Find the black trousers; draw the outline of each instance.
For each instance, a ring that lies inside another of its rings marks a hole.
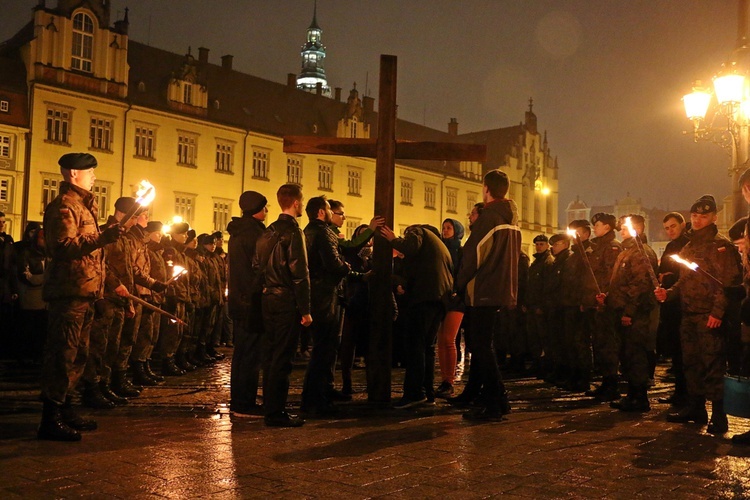
[[[406,368],[403,386],[404,397],[413,400],[418,400],[424,397],[433,398],[434,394],[435,346],[439,327],[444,315],[444,307],[440,301],[416,303],[410,306],[407,313],[408,329],[405,333],[405,358]]]
[[[233,353],[230,380],[230,406],[247,407],[255,405],[258,391],[260,372],[264,353],[267,349],[266,338],[264,331],[261,293],[251,295],[251,306],[243,314],[242,318],[237,318],[234,322],[234,349]]]
[[[497,307],[471,307],[470,335],[472,350],[472,362],[471,371],[473,375],[476,371],[477,380],[481,385],[485,403],[488,410],[493,411],[499,411],[501,398],[505,391],[500,371],[498,366],[493,343],[493,333],[498,326],[498,320],[503,314],[504,310]]]
[[[265,330],[268,340],[268,347],[263,364],[264,378],[263,390],[264,400],[264,415],[270,416],[284,411],[288,397],[289,383],[289,377],[293,367],[292,362],[301,331],[301,317],[291,294],[281,294],[265,293],[262,297],[262,313]]]
[[[329,292],[324,294],[319,290],[312,296],[312,312],[313,322],[308,329],[312,343],[311,357],[305,375],[302,396],[302,404],[307,408],[312,408],[324,406],[330,402],[327,395],[333,384],[333,371],[339,344],[340,324],[340,317],[338,313],[336,290],[332,288]]]

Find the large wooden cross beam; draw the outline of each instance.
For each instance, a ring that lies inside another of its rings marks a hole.
[[[404,159],[460,161],[486,161],[486,146],[456,143],[397,141],[395,135],[396,117],[397,61],[395,56],[381,54],[378,113],[378,139],[361,139],[297,136],[284,137],[284,151],[288,153],[300,153],[368,157],[376,157],[376,177],[374,213],[383,216],[389,226],[393,228],[395,188],[395,158]],[[389,402],[391,397],[391,365],[393,310],[391,275],[392,271],[392,250],[386,239],[376,234],[373,258],[374,275],[369,279],[371,326],[367,367],[367,379],[368,399],[373,402]]]

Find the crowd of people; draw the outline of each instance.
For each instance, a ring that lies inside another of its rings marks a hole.
[[[571,221],[568,232],[534,237],[532,261],[522,250],[517,207],[507,196],[509,179],[501,170],[490,170],[483,178],[483,199],[468,215],[468,239],[461,221],[448,218],[439,229],[427,224],[412,224],[398,237],[378,215],[347,239],[339,232],[347,220],[343,203],[319,195],[305,201],[300,185],[284,184],[275,194],[282,214],[267,227],[268,199],[257,191],[245,191],[238,200],[242,215],[228,223],[229,245],[224,253],[222,231],[197,235],[186,222],[173,223],[168,231],[131,197],[117,199],[110,219],[98,228],[98,209],[92,191],[96,158],[83,152],[61,156],[61,193],[46,207],[43,224],[30,223],[16,245],[2,232],[4,296],[17,300],[22,317],[17,354],[42,361],[40,439],[76,441],[97,423],[79,416],[71,404],[71,393],[80,390],[82,404],[100,410],[126,404],[144,388],[222,359],[216,346],[233,344],[230,410],[237,415],[262,415],[267,426],[300,427],[304,419],[287,411],[289,380],[295,356],[307,357],[300,410],[309,418],[336,416],[339,402],[353,399],[352,369],[356,356],[367,357],[373,238],[377,233],[393,250],[394,366],[405,367],[402,397],[392,406],[401,410],[435,403],[436,397],[468,410],[462,416],[471,421],[500,421],[511,409],[501,370],[514,371],[609,404],[622,412],[650,411],[649,391],[659,356],[671,358],[676,391],[662,401],[672,405],[666,419],[672,422],[707,424],[709,433],[722,434],[728,431],[723,389],[724,373],[746,374],[750,367],[743,354],[742,323],[750,324],[750,303],[745,298],[746,275],[741,255],[748,234],[746,218],[734,225],[727,239],[716,230],[716,201],[708,194],[693,203],[689,222],[678,212],[667,213],[662,222],[670,241],[660,261],[646,240],[644,217],[597,213],[589,220]],[[461,394],[454,394],[458,361],[471,353],[470,374]],[[750,172],[739,181],[750,204]],[[334,388],[337,360],[341,368],[341,389]],[[750,433],[733,436],[737,443],[750,443]],[[434,381],[436,353],[441,381]],[[628,382],[625,396],[620,392],[620,378]],[[303,229],[298,220],[305,212],[308,221]],[[705,402],[711,401],[710,420]]]

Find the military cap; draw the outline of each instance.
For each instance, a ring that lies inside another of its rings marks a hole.
[[[547,236],[543,234],[539,234],[533,238],[533,243],[542,242],[548,242],[548,238]]]
[[[136,202],[135,198],[131,197],[121,197],[116,200],[115,205],[116,210],[123,213],[127,213],[134,206]]]
[[[717,209],[716,203],[714,197],[711,195],[702,195],[691,207],[690,212],[693,213],[700,214],[715,213]]]
[[[149,221],[146,226],[145,231],[148,232],[159,232],[161,231],[163,227],[163,223],[159,221]]]
[[[617,224],[617,219],[613,214],[603,213],[605,212],[600,212],[593,215],[591,219],[592,224],[596,224],[597,222],[601,222],[602,224],[606,224],[610,226],[613,230]]]
[[[739,187],[742,188],[745,183],[750,183],[750,168],[749,168],[745,170],[744,171],[741,175],[738,182]]]
[[[88,153],[69,153],[62,156],[58,161],[60,167],[71,170],[86,170],[92,168],[96,168],[98,164],[96,158],[92,155]]]
[[[558,233],[553,235],[549,238],[549,245],[553,245],[557,242],[563,240],[569,242],[570,240],[569,236],[566,234],[562,233]]]
[[[171,226],[171,233],[176,234],[182,234],[187,233],[190,228],[189,224],[185,222],[179,222],[181,223],[176,223]]]
[[[729,238],[733,241],[735,241],[743,238],[744,236],[748,220],[748,216],[745,216],[736,221],[730,228],[728,231]]]
[[[589,228],[591,225],[589,221],[585,219],[577,219],[579,220],[574,220],[569,223],[568,226],[572,229],[585,228]]]
[[[239,202],[240,207],[243,213],[246,212],[253,214],[260,212],[267,204],[267,200],[265,196],[255,191],[244,191],[240,197]]]
[[[213,244],[215,243],[215,239],[213,235],[209,235],[209,234],[204,233],[200,235],[199,235],[197,239],[198,239],[198,244],[201,245],[208,245]]]
[[[221,239],[223,239],[223,232],[221,231],[216,231],[210,235],[216,240]]]
[[[193,229],[191,229],[187,231],[187,235],[186,244],[192,242],[196,237],[196,231]]]

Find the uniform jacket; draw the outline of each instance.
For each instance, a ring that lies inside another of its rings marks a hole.
[[[515,307],[517,303],[518,283],[518,265],[521,242],[521,233],[517,223],[517,208],[514,201],[507,199],[499,199],[487,204],[479,217],[471,228],[471,234],[464,246],[461,268],[457,277],[457,289],[464,291],[467,305],[472,306],[492,306]]]
[[[452,263],[450,253],[438,236],[429,229],[421,226],[414,226],[407,229],[403,238],[397,238],[391,241],[391,245],[399,251],[404,254],[403,268],[408,300],[410,304],[439,301],[453,290]]]
[[[215,293],[209,286],[207,277],[204,271],[204,264],[201,260],[206,261],[196,248],[186,247],[185,253],[188,271],[187,279],[189,295],[189,303],[196,308],[209,307],[211,295]]]
[[[166,265],[162,257],[163,248],[161,244],[151,241],[147,242],[147,250],[149,258],[150,270],[150,276],[156,281],[164,283],[168,280]],[[164,292],[160,293],[154,292],[152,290],[151,301],[155,304],[162,304],[164,301]]]
[[[131,255],[137,294],[142,297],[148,298],[152,293],[149,287],[156,281],[150,276],[150,261],[147,249],[147,243],[144,238],[143,229],[136,224],[125,234],[125,238],[127,238],[131,248]]]
[[[198,251],[204,258],[201,266],[205,276],[208,292],[208,296],[210,304],[215,305],[221,303],[223,295],[224,289],[222,282],[223,270],[223,259],[215,253],[206,251],[203,247],[199,247]]]
[[[641,251],[635,239],[630,237],[622,241],[622,249],[616,261],[611,278],[607,299],[607,305],[618,311],[622,311],[622,316],[634,317],[636,313],[647,314],[656,304],[654,293],[654,285],[651,278],[651,270],[656,271],[658,263],[654,252],[646,243],[642,245],[645,255]]]
[[[180,302],[185,303],[190,302],[190,271],[188,261],[185,255],[185,245],[172,240],[169,246],[164,249],[162,256],[165,262],[168,277],[172,279],[174,266],[179,266],[188,270],[188,274],[180,277],[171,283],[166,292],[166,297],[172,302]]]
[[[304,235],[295,218],[287,214],[281,213],[277,221],[271,224],[258,241],[256,245],[256,253],[252,263],[256,273],[262,273],[263,291],[265,295],[271,295],[280,300],[293,300],[300,315],[310,314],[310,280],[308,270],[308,262]]]
[[[729,240],[719,233],[715,223],[699,230],[690,230],[687,235],[690,240],[680,252],[680,256],[685,259],[696,263],[703,269],[721,281],[725,287],[735,286],[740,283],[742,274],[739,254],[736,248]],[[683,313],[709,314],[721,320],[729,303],[722,287],[700,272],[682,271],[678,281],[668,291],[668,300],[679,296]]]
[[[615,239],[615,232],[611,231],[600,237],[596,237],[592,239],[593,251],[589,256],[593,271],[601,293],[607,293],[615,263],[622,249],[621,243]]]
[[[240,318],[251,305],[251,295],[261,292],[261,285],[258,281],[256,273],[252,265],[253,258],[255,254],[257,241],[265,231],[266,227],[263,223],[249,215],[244,215],[240,217],[234,217],[226,227],[230,235],[228,246],[229,255],[228,260],[229,271],[228,275],[229,301],[229,313],[232,318]]]
[[[534,261],[529,265],[526,299],[526,304],[529,309],[544,309],[544,289],[545,283],[549,278],[554,261],[550,251],[548,250],[544,252],[533,254]]]
[[[80,298],[97,299],[102,297],[104,285],[104,256],[99,241],[99,230],[97,224],[98,209],[95,198],[91,192],[64,181],[60,185],[60,193],[45,209],[43,226],[45,231],[46,252],[51,261],[46,270],[43,296],[45,300]]]
[[[683,265],[673,260],[670,256],[674,254],[678,254],[689,241],[684,232],[680,237],[668,243],[661,258],[660,264],[658,269],[658,273],[661,277],[661,281],[662,287],[668,289],[678,281],[682,271]]]
[[[564,287],[563,274],[564,267],[572,252],[568,247],[553,257],[553,262],[548,274],[544,282],[544,292],[545,310],[550,311],[563,307],[562,298],[565,293]]]

